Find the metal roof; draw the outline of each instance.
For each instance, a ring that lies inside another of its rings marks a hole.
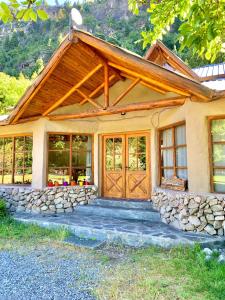
[[[201,78],[221,77],[225,76],[225,62],[223,62],[223,63],[207,65],[202,67],[196,68],[193,69],[194,72]]]

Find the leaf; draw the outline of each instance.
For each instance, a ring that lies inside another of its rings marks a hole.
[[[23,16],[23,20],[26,22],[30,20],[30,9],[26,9]]]
[[[38,9],[37,11],[38,17],[42,20],[47,20],[48,19],[48,15],[44,10]]]
[[[31,10],[29,15],[32,21],[36,22],[37,20],[37,15],[35,11]]]

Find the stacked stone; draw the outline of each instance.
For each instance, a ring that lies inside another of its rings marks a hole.
[[[0,198],[6,201],[7,208],[12,212],[21,212],[44,213],[69,213],[73,211],[77,205],[83,205],[87,204],[89,200],[96,198],[96,194],[97,190],[95,186],[88,186],[82,187],[76,186],[74,187],[61,187],[47,188],[39,190],[33,189],[27,187],[11,188],[4,187],[0,188]]]
[[[176,192],[167,190],[157,189],[153,195],[152,198],[154,208],[160,211],[160,214],[163,222],[185,231],[198,232],[207,233],[211,235],[225,235],[225,200],[222,196],[209,194],[205,195],[197,195],[189,193]]]

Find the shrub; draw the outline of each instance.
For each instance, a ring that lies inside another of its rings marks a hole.
[[[5,201],[2,199],[0,199],[0,218],[6,217],[8,214]]]

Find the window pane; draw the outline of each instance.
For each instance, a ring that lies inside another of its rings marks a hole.
[[[3,153],[0,153],[0,169],[4,168],[3,167]]]
[[[69,167],[69,163],[70,159],[69,154],[71,153],[68,151],[49,151],[49,167]]]
[[[25,138],[23,137],[16,137],[15,140],[15,151],[18,152],[23,152],[25,149]]]
[[[214,142],[221,141],[225,141],[225,119],[220,119],[222,120],[213,120],[212,123],[211,134],[212,132],[212,138]]]
[[[25,152],[24,159],[24,164],[25,168],[26,168],[30,167],[31,169],[32,165],[32,153],[28,152],[26,154]]]
[[[122,153],[122,138],[115,138],[114,141],[114,149],[115,153],[119,154]]]
[[[23,184],[23,169],[17,169],[16,171],[15,169],[14,176],[14,183],[17,184]]]
[[[32,169],[30,168],[26,169],[24,171],[24,184],[31,184],[32,182]]]
[[[110,171],[114,169],[113,159],[113,155],[106,155],[106,171]]]
[[[3,175],[1,169],[0,171],[0,184],[4,183],[3,182]]]
[[[187,171],[186,169],[177,169],[177,177],[183,179],[187,180],[188,177],[187,174],[188,176]]]
[[[186,167],[187,165],[187,154],[186,147],[179,147],[181,148],[177,148],[176,151],[176,166],[179,167]]]
[[[136,153],[137,151],[137,137],[129,137],[128,140],[128,147],[129,153]]]
[[[173,129],[166,129],[168,130],[163,130],[161,133],[161,147],[168,147],[173,146],[173,140],[172,135],[173,137],[172,130]]]
[[[173,162],[173,150],[171,149],[167,149],[169,150],[162,150],[162,153],[161,166],[166,167],[173,167],[174,163]]]
[[[32,151],[33,145],[33,138],[29,136],[26,136],[25,139],[25,151]]]
[[[137,162],[137,155],[135,154],[129,154],[129,165],[128,163],[129,169],[130,171],[134,171],[138,169]]]
[[[3,167],[7,169],[11,169],[12,167],[12,157],[13,159],[12,154],[8,153],[10,154],[5,154],[8,152],[5,152],[4,158],[4,162]]]
[[[69,169],[67,168],[61,168],[57,169],[51,168],[49,169],[48,180],[52,180],[53,184],[56,180],[59,184],[61,184],[65,181],[70,182]]]
[[[2,153],[4,148],[4,138],[0,138],[0,153]]]
[[[180,126],[179,126],[175,128],[175,135],[176,145],[182,145],[186,144],[186,126],[184,125]]]
[[[24,160],[24,153],[16,153],[15,156],[15,168],[23,168]]]
[[[113,138],[110,138],[106,139],[106,153],[108,154],[112,154],[114,146],[114,142]]]
[[[3,184],[12,184],[12,170],[4,170],[3,180]]]
[[[213,162],[215,166],[225,166],[225,145],[221,144],[214,144],[213,147]]]
[[[115,170],[118,170],[116,171],[121,170],[122,170],[122,155],[119,154],[118,156],[116,153],[115,158]]]
[[[92,157],[91,156],[91,152],[82,152],[76,153],[78,152],[73,152],[72,155],[72,167],[84,167],[86,166],[91,167],[91,161]]]
[[[174,172],[173,169],[163,169],[162,172],[162,177],[167,178],[172,178],[174,176]]]
[[[73,150],[78,151],[87,151],[87,150],[91,151],[92,145],[92,136],[78,135],[74,135],[72,138],[72,146]]]
[[[141,153],[145,153],[146,151],[146,138],[144,135],[143,137],[139,137],[138,140],[138,152]]]
[[[69,150],[70,148],[70,136],[68,135],[50,135],[49,138],[49,149],[52,150]]]
[[[216,169],[215,168],[214,173],[213,179],[215,192],[218,192],[225,193],[225,169],[223,170]]]
[[[11,138],[4,138],[4,151],[7,153],[11,153],[13,148],[13,139]]]
[[[144,153],[142,154],[138,154],[138,170],[145,171],[146,169],[146,154]]]

